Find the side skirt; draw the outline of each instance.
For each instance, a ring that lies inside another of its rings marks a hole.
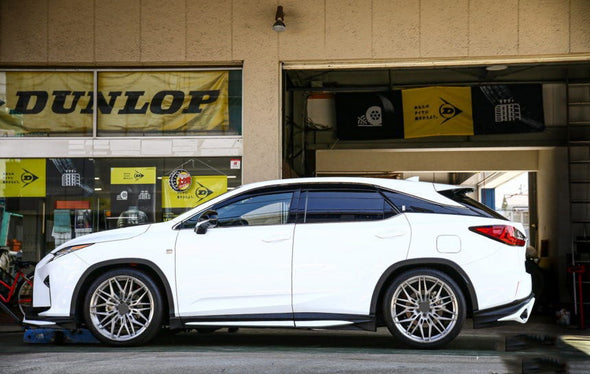
[[[277,314],[245,314],[204,316],[171,318],[169,327],[173,329],[180,328],[211,327],[264,327],[287,328],[328,329],[358,329],[370,331],[376,331],[376,321],[374,316],[342,314],[318,313],[281,313]]]

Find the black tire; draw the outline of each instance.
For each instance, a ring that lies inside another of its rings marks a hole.
[[[91,284],[85,296],[83,313],[88,328],[98,340],[113,346],[133,346],[147,343],[157,335],[161,327],[163,316],[163,304],[160,290],[151,278],[142,272],[134,269],[113,269],[101,275]]]
[[[19,283],[15,292],[16,300],[20,314],[20,316],[24,319],[26,313],[30,312],[32,307],[32,300],[33,290],[32,283],[34,276],[34,271],[24,276],[25,277]]]
[[[436,348],[446,344],[455,338],[461,330],[466,315],[466,303],[460,288],[453,279],[441,271],[426,268],[409,270],[397,277],[386,290],[383,306],[384,317],[388,328],[392,335],[409,346],[417,348]]]

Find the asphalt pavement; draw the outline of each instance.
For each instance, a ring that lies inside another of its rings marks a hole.
[[[146,346],[127,348],[114,348],[99,344],[28,344],[23,342],[23,332],[15,325],[0,324],[0,347],[0,374],[21,373],[143,373],[368,373],[590,373],[590,331],[556,325],[551,321],[534,319],[525,325],[515,325],[473,330],[468,320],[461,334],[445,348],[427,351],[408,349],[393,340],[386,328],[381,328],[376,332],[323,330],[241,329],[233,334],[224,329],[211,334],[202,334],[192,331],[171,334],[164,331],[156,340]]]

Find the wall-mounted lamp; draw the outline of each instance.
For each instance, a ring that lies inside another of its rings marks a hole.
[[[279,5],[277,8],[275,18],[275,22],[272,27],[272,29],[276,32],[281,32],[285,31],[286,27],[285,23],[284,22],[284,18],[283,7]]]

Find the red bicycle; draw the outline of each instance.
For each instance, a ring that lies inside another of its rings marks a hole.
[[[1,275],[0,280],[0,302],[7,308],[1,308],[8,312],[14,310],[20,313],[16,315],[12,313],[12,317],[19,317],[19,322],[22,321],[32,305],[33,279],[33,272],[25,273],[25,270],[36,265],[36,263],[31,261],[26,261],[14,260],[12,263],[15,270],[15,275],[13,276],[4,269],[0,268]]]

